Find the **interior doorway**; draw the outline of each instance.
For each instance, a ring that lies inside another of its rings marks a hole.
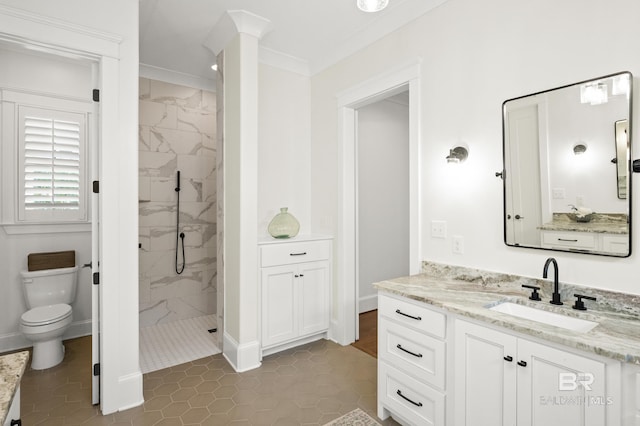
[[[409,93],[406,85],[406,90],[357,109],[356,132],[357,206],[357,248],[356,246],[358,322],[356,332],[356,340],[360,339],[360,328],[359,321],[363,313],[377,310],[377,292],[372,283],[409,274],[409,197]],[[367,331],[372,327],[368,324]]]
[[[358,210],[357,148],[358,133],[357,118],[359,109],[404,92],[408,92],[408,173],[408,256],[404,259],[408,274],[418,273],[421,267],[420,256],[420,146],[420,60],[400,66],[359,84],[338,95],[339,128],[341,145],[339,162],[341,171],[339,179],[340,195],[340,210],[338,224],[337,253],[337,285],[334,289],[335,311],[331,331],[332,338],[343,345],[355,342],[358,332],[359,296],[358,274]]]

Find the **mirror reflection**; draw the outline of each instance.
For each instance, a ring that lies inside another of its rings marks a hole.
[[[507,245],[520,247],[537,248],[624,257],[630,255],[630,194],[627,190],[630,178],[630,149],[632,74],[624,72],[505,101],[503,105],[504,193],[504,238]]]

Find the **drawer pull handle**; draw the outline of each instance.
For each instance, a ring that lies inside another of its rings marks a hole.
[[[569,242],[578,242],[578,240],[576,239],[568,239],[558,238],[558,241]]]
[[[421,321],[422,318],[403,313],[400,309],[396,309],[396,313],[415,320]]]
[[[420,407],[424,406],[423,405],[421,402],[417,402],[417,403],[403,395],[402,394],[400,390],[397,390],[397,394],[404,399],[414,405]]]
[[[503,360],[510,362],[514,361],[513,360],[512,356],[508,355],[502,358],[505,359]]]
[[[525,361],[521,361],[523,360],[519,361],[516,363],[520,366],[525,367],[527,366],[527,362]]]
[[[297,253],[290,253],[290,256],[302,256],[307,254],[307,252],[301,252]]]
[[[406,349],[401,346],[401,344],[397,344],[397,348],[407,353],[416,357],[421,358],[423,357],[423,355],[419,353],[415,353]]]

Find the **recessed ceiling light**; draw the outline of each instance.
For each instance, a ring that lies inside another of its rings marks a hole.
[[[365,12],[377,12],[383,10],[388,4],[388,0],[357,0],[357,5],[359,9]]]

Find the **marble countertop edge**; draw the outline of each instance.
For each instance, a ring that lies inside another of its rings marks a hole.
[[[640,321],[636,317],[618,312],[605,312],[593,310],[584,312],[571,309],[571,304],[566,304],[561,307],[546,306],[545,301],[535,302],[528,302],[528,291],[506,287],[502,288],[486,288],[464,281],[447,278],[439,278],[421,274],[416,276],[406,277],[374,283],[374,287],[380,290],[434,306],[460,316],[473,319],[544,340],[620,361],[640,365]],[[490,310],[486,307],[505,299],[518,300],[525,304],[531,305],[550,312],[560,313],[570,316],[595,321],[600,324],[588,332],[577,332]]]
[[[29,351],[23,351],[0,356],[0,424],[4,424],[15,394],[26,368],[29,358]]]

